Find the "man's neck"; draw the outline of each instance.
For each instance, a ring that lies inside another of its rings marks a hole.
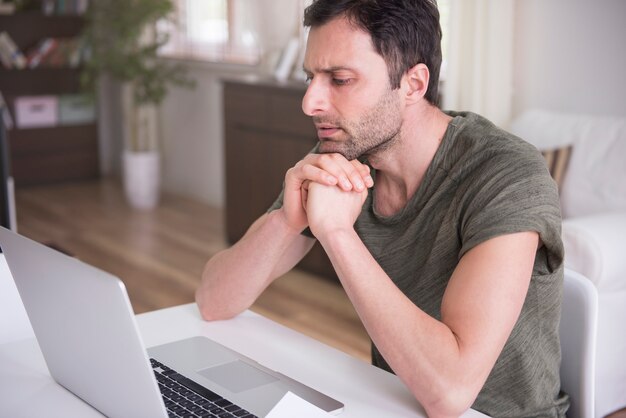
[[[388,216],[398,212],[403,208],[415,193],[422,181],[427,169],[431,163],[445,133],[451,118],[436,107],[428,105],[419,111],[408,116],[403,125],[399,141],[391,147],[379,153],[369,156],[368,161],[376,171],[376,199],[374,203],[378,213]]]

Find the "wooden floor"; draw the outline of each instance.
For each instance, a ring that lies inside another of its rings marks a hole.
[[[152,211],[133,210],[127,205],[118,182],[114,180],[105,180],[19,189],[16,193],[16,212],[19,232],[35,240],[57,247],[86,262],[120,277],[125,283],[135,312],[139,313],[191,302],[202,270],[207,259],[218,251],[226,247],[222,211],[193,200],[172,195],[163,196],[160,206]],[[369,340],[358,318],[341,287],[337,283],[303,272],[295,270],[273,282],[251,309],[274,320],[369,362]]]

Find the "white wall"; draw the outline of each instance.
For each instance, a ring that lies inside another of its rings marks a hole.
[[[626,116],[626,0],[516,0],[513,113],[518,114],[525,109],[537,107],[544,109],[589,114]]]
[[[249,67],[202,65],[189,65],[189,75],[197,81],[194,89],[186,89],[180,88],[172,89],[160,110],[163,147],[163,190],[195,198],[217,207],[222,207],[224,203],[224,160],[222,90],[221,77],[252,71]]]

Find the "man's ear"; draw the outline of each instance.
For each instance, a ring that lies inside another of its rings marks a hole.
[[[416,103],[424,97],[427,91],[430,77],[429,69],[424,63],[417,64],[406,72],[403,77],[403,83],[406,83],[406,95],[405,97],[408,104]]]

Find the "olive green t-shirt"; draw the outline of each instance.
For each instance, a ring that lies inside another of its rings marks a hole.
[[[441,319],[441,302],[451,275],[463,255],[478,244],[496,236],[524,231],[537,231],[543,244],[537,251],[530,286],[519,318],[484,386],[472,407],[493,417],[563,417],[569,405],[569,397],[560,391],[559,367],[560,361],[559,324],[563,275],[563,248],[560,236],[561,219],[557,189],[539,152],[533,146],[498,128],[485,119],[473,113],[449,113],[454,117],[418,189],[404,208],[396,214],[388,217],[379,215],[373,205],[376,186],[372,188],[355,225],[356,231],[374,258],[401,291],[421,309],[436,319]],[[393,372],[376,347],[372,345],[372,363],[379,367]],[[271,208],[278,208],[282,202],[280,198]]]

